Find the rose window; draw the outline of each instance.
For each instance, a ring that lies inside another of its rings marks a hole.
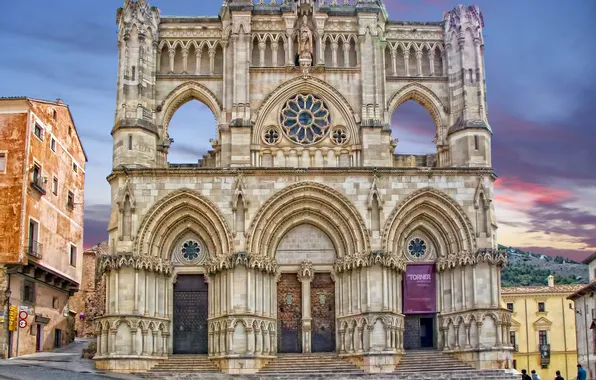
[[[288,101],[282,110],[280,116],[280,122],[283,127],[284,131],[291,140],[297,143],[306,145],[314,143],[322,139],[328,131],[331,120],[330,112],[322,100],[310,94],[307,95],[299,94]]]
[[[184,243],[183,243],[181,251],[182,255],[185,260],[190,261],[196,260],[199,256],[201,251],[201,247],[200,246],[197,242],[193,241],[188,241]]]
[[[408,247],[408,251],[411,256],[416,258],[420,258],[424,256],[426,254],[427,248],[425,241],[419,238],[414,238],[409,242]]]

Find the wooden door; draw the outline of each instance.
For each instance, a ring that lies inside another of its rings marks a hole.
[[[312,342],[312,352],[331,352],[335,351],[336,345],[335,317],[335,285],[329,273],[315,273],[311,286]]]
[[[302,353],[301,324],[302,315],[301,310],[301,284],[298,280],[296,273],[282,273],[277,290],[278,312],[278,350],[282,353]]]
[[[174,354],[207,354],[208,350],[208,288],[203,275],[179,275],[177,281],[174,285],[173,348]]]

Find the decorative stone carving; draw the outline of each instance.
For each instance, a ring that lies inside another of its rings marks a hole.
[[[135,1],[131,0],[125,0],[123,7],[118,9],[117,15],[120,32],[127,36],[135,25],[140,35],[146,35],[148,28],[151,31],[153,40],[158,40],[158,27],[161,19],[159,9],[155,7],[151,7],[146,0],[139,0]]]
[[[403,272],[406,268],[406,263],[402,258],[382,250],[377,250],[366,254],[358,254],[348,255],[338,258],[334,266],[336,272],[339,273],[350,271],[354,269],[370,267],[378,264],[384,267]]]
[[[237,252],[229,256],[220,256],[212,257],[206,264],[209,273],[216,273],[225,270],[234,268],[238,266],[243,266],[250,269],[256,269],[265,273],[271,274],[276,273],[278,268],[276,260],[273,258],[266,256],[251,254],[250,255],[246,252],[242,251],[243,252]]]
[[[106,255],[99,258],[99,263],[100,273],[102,274],[108,271],[115,270],[126,267],[130,267],[136,269],[142,269],[152,271],[160,274],[171,275],[173,268],[171,261],[158,257],[143,255],[134,255],[131,253],[118,253],[116,254]]]
[[[310,283],[314,277],[314,271],[312,262],[308,261],[302,261],[300,269],[298,273],[298,279],[300,282],[305,281],[309,281]]]
[[[305,14],[302,19],[302,24],[299,29],[299,55],[300,61],[303,66],[308,62],[308,63],[312,62],[313,48],[313,39],[312,32],[308,24],[308,19]],[[307,65],[310,66],[310,64]]]

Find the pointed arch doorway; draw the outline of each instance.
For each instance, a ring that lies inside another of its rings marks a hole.
[[[185,274],[178,276],[174,286],[173,340],[173,354],[208,354],[208,285],[205,280],[205,276],[201,274]]]

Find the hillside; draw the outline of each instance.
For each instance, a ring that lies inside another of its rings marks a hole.
[[[584,284],[588,282],[589,277],[588,266],[560,256],[554,258],[550,256],[532,252],[525,252],[511,247],[499,246],[499,248],[507,249],[508,255],[508,264],[501,274],[502,287],[517,286],[532,286],[547,285],[547,277],[551,274],[555,274],[555,284]]]

